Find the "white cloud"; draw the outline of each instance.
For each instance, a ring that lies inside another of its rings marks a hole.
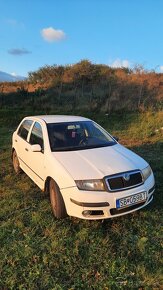
[[[161,66],[160,67],[160,71],[163,72],[163,65]]]
[[[49,42],[60,41],[64,39],[66,35],[65,34],[63,30],[58,30],[51,27],[47,28],[45,28],[41,30],[41,34],[44,40]]]
[[[12,72],[11,75],[15,77],[18,75],[14,72]]]
[[[130,62],[127,60],[122,60],[118,58],[109,65],[114,68],[122,67],[129,68],[130,66]]]
[[[16,26],[18,24],[17,20],[13,19],[6,19],[6,21],[9,25],[14,26]]]
[[[14,28],[25,28],[25,26],[23,22],[19,21],[18,21],[15,19],[5,19],[5,23],[6,23],[10,26]]]

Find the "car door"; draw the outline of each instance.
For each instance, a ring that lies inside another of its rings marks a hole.
[[[21,124],[18,129],[17,134],[15,134],[14,139],[14,145],[20,164],[21,168],[28,174],[28,169],[27,165],[28,153],[27,149],[28,145],[28,140],[27,142],[29,132],[31,128],[33,121],[34,120],[26,119],[21,123]]]
[[[45,174],[44,165],[44,157],[45,159],[44,151],[44,147],[43,132],[41,124],[37,121],[36,122],[35,121],[28,137],[28,155],[27,164],[30,169],[30,175],[31,177],[40,188],[43,189],[44,185]],[[41,152],[33,152],[32,149],[32,145],[35,145],[38,144],[41,146]]]

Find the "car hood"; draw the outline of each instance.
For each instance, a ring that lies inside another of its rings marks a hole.
[[[70,174],[74,180],[95,179],[102,178],[105,176],[122,172],[138,169],[143,169],[148,165],[146,161],[130,150],[126,148],[119,144],[116,145],[99,148],[90,149],[73,151],[57,152],[52,152],[53,155],[62,165]]]

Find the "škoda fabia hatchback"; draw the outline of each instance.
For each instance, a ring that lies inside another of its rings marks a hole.
[[[49,192],[53,213],[58,218],[62,218],[68,215],[86,219],[101,219],[114,217],[130,213],[144,207],[152,201],[153,197],[155,183],[153,173],[148,163],[136,154],[122,146],[111,135],[95,122],[87,118],[74,116],[63,116],[48,115],[44,116],[34,116],[24,118],[13,135],[12,148],[12,154],[13,164],[16,174],[22,170],[44,191]]]

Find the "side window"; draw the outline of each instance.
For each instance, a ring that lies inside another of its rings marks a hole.
[[[29,142],[31,145],[38,144],[40,145],[43,150],[44,148],[43,139],[43,135],[41,125],[37,122],[36,121],[32,129]]]
[[[32,120],[25,120],[21,125],[18,131],[18,135],[24,139],[25,140],[27,140],[27,137],[31,126],[33,122]]]

